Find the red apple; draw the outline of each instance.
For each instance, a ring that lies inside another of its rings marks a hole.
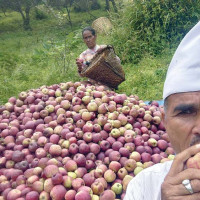
[[[27,193],[26,196],[26,200],[38,200],[39,198],[39,193],[35,191],[31,191]]]
[[[63,185],[57,185],[53,187],[50,193],[50,197],[55,200],[63,200],[67,191]]]

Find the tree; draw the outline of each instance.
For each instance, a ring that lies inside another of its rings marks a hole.
[[[0,0],[0,8],[6,17],[6,10],[8,9],[7,0],[5,3],[4,0]]]
[[[116,0],[106,0],[106,10],[110,10],[110,7],[109,2],[111,2],[113,6],[115,12],[118,12],[117,7],[115,1]]]
[[[67,13],[67,20],[72,28],[71,12],[72,6],[74,2],[74,0],[47,0],[45,4],[46,4],[47,8],[48,7],[50,6],[58,9],[61,10],[64,8],[66,9]],[[43,1],[44,3],[44,0]]]
[[[75,0],[65,0],[64,7],[66,8],[68,17],[68,20],[70,24],[70,25],[72,29],[72,22],[70,12],[71,14],[71,8],[74,1]]]
[[[2,6],[3,7],[20,13],[22,17],[23,21],[23,26],[25,30],[31,30],[30,21],[30,12],[31,8],[36,6],[41,1],[39,0],[1,0]]]

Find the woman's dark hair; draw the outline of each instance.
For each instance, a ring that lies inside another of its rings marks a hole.
[[[85,27],[82,31],[82,36],[85,30],[86,31],[90,31],[92,34],[93,35],[95,36],[96,35],[96,31],[91,27]]]

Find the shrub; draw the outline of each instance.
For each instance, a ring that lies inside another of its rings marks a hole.
[[[84,12],[92,9],[93,10],[97,10],[101,8],[101,6],[97,0],[75,0],[74,3],[74,11],[77,12]]]
[[[101,8],[101,6],[97,0],[93,0],[91,6],[92,11],[93,10],[97,10]]]
[[[118,14],[112,14],[111,18],[115,28],[113,30],[111,34],[112,42],[115,46],[115,47],[123,61],[128,61],[137,63],[142,57],[144,53],[148,53],[152,55],[157,55],[161,53],[167,47],[173,46],[178,44],[183,37],[193,25],[197,23],[200,17],[200,5],[198,0],[187,0],[183,1],[173,0],[135,0],[127,6],[122,9]]]
[[[35,17],[35,19],[40,20],[42,20],[48,18],[48,16],[43,10],[36,8],[35,9],[35,13],[34,11]]]

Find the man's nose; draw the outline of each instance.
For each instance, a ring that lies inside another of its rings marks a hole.
[[[192,132],[195,134],[200,134],[200,114],[199,112],[196,118],[196,122],[195,120],[194,126]]]

